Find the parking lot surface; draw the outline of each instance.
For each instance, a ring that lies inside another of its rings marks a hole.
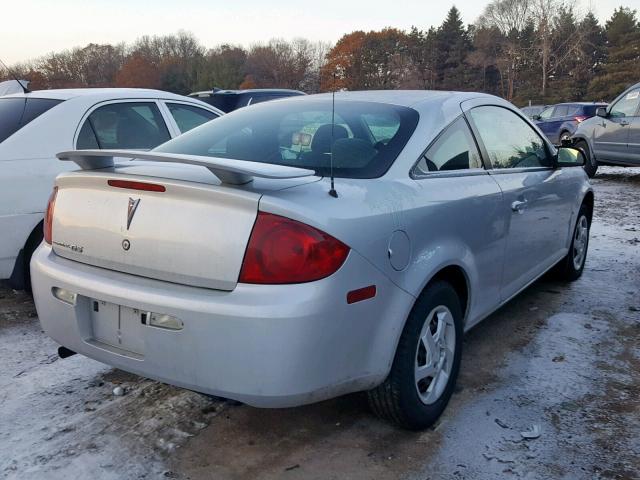
[[[42,333],[32,301],[29,295],[0,286],[0,478],[39,479],[77,478],[284,479],[494,479],[513,478],[542,479],[640,479],[640,169],[601,168],[594,181],[596,208],[584,277],[568,286],[545,276],[466,335],[458,389],[444,415],[432,429],[421,433],[404,432],[373,417],[360,394],[303,407],[283,410],[261,410],[211,398],[125,373],[78,355],[62,360],[56,354],[57,345]]]

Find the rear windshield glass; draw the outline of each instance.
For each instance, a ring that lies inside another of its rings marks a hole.
[[[589,105],[582,107],[581,113],[590,116],[595,116],[596,109],[604,105]]]
[[[214,94],[209,97],[204,99],[201,99],[225,112],[229,112],[235,109],[239,100],[239,95],[235,94]]]
[[[13,97],[9,98],[0,98],[0,143],[33,120],[61,102],[61,100],[32,98],[18,98]]]
[[[236,111],[184,134],[158,147],[154,151],[246,160],[313,169],[317,175],[328,176],[333,155],[334,176],[345,178],[375,178],[384,174],[395,160],[411,136],[418,122],[418,113],[410,108],[370,102],[336,101],[334,114],[331,99],[317,100],[269,102]]]

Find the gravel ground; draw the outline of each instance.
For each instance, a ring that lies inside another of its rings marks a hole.
[[[58,360],[56,345],[41,332],[31,297],[0,285],[0,478],[23,479],[62,478],[126,479],[131,478],[228,479],[278,478],[295,479],[511,479],[640,479],[640,203],[640,169],[603,168],[593,182],[596,192],[596,210],[586,268],[582,279],[568,286],[544,277],[465,336],[462,370],[456,394],[436,427],[423,433],[402,432],[370,415],[358,394],[310,406],[283,410],[261,410],[217,400],[118,371],[81,356]],[[521,433],[539,428],[539,438],[526,440]],[[115,387],[121,387],[125,395],[113,395]]]

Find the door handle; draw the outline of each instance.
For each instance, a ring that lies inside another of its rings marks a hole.
[[[511,208],[513,212],[519,213],[523,213],[526,207],[527,203],[527,201],[515,201],[511,204]]]

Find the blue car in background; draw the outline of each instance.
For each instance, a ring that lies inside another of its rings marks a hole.
[[[600,107],[606,107],[607,103],[581,102],[575,103],[563,103],[554,105],[549,107],[533,118],[537,125],[552,143],[557,145],[566,140],[570,140],[573,134],[581,122],[596,115],[596,110]]]

